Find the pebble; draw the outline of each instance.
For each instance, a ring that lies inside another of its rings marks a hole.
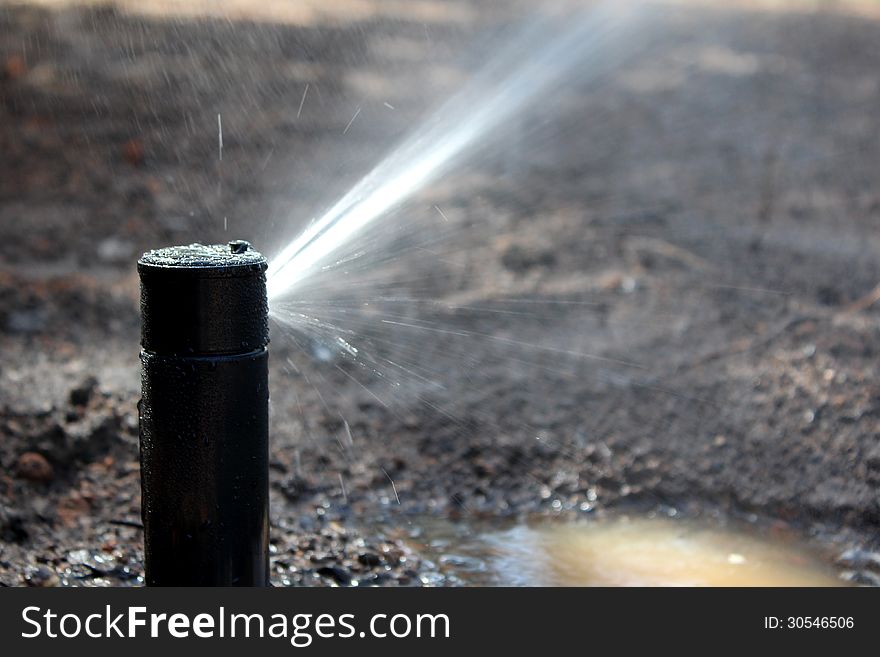
[[[122,149],[122,155],[126,162],[132,166],[137,167],[143,165],[145,158],[145,148],[143,140],[139,138],[132,138],[123,144]]]
[[[473,557],[455,554],[445,554],[440,557],[440,563],[449,566],[453,566],[460,570],[471,572],[482,572],[487,570],[487,564],[481,559]]]
[[[98,380],[94,377],[90,376],[85,379],[78,385],[71,390],[69,397],[70,402],[73,406],[82,407],[87,406],[98,385]]]
[[[11,333],[16,333],[25,334],[42,332],[45,328],[47,323],[47,313],[41,309],[36,309],[32,310],[23,310],[13,311],[8,314],[6,324],[7,330]]]
[[[358,557],[358,561],[363,565],[369,567],[374,567],[378,566],[381,562],[381,558],[378,554],[370,552],[361,553]]]
[[[42,566],[30,567],[25,572],[24,579],[28,586],[37,587],[53,587],[58,585],[60,580],[56,573],[47,567]]]
[[[841,576],[844,580],[856,585],[865,586],[880,587],[880,575],[878,575],[869,571],[847,571]]]
[[[876,570],[880,570],[880,553],[860,548],[851,548],[843,552],[837,559],[838,564],[850,568],[858,570],[868,568]]]
[[[18,459],[15,469],[15,474],[19,478],[34,482],[43,483],[49,483],[54,477],[54,470],[52,466],[45,457],[38,453],[34,452],[24,452]]]
[[[345,569],[339,566],[333,565],[324,566],[316,570],[318,575],[334,580],[338,584],[342,586],[349,586],[352,581],[352,575]]]
[[[28,68],[23,57],[19,55],[12,55],[7,57],[2,67],[2,77],[9,80],[15,80],[24,77],[27,73]]]
[[[30,536],[27,528],[25,519],[20,512],[14,511],[7,506],[0,504],[0,540],[9,543],[21,543],[27,540]]]

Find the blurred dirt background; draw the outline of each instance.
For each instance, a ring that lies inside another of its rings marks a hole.
[[[623,508],[694,516],[744,517],[799,531],[822,542],[850,580],[880,582],[877,528],[880,523],[880,303],[880,28],[875,3],[671,3],[661,14],[663,39],[654,52],[599,87],[572,85],[521,119],[522,138],[423,195],[464,229],[443,244],[456,266],[419,282],[417,321],[446,330],[415,339],[405,326],[384,325],[382,354],[396,361],[413,349],[443,383],[387,407],[373,395],[382,382],[299,349],[279,331],[273,339],[272,559],[275,584],[443,584],[452,582],[409,541],[420,517],[467,518],[595,515]],[[0,585],[137,585],[142,574],[136,404],[139,392],[137,255],[156,246],[245,237],[267,252],[292,235],[284,216],[310,217],[344,191],[464,78],[483,54],[474,50],[525,19],[531,3],[403,2],[38,2],[0,4]],[[493,335],[509,342],[462,342],[460,334]],[[217,114],[223,116],[223,160],[218,159]],[[571,360],[573,351],[598,354],[608,361]],[[537,298],[541,311],[509,315]],[[316,378],[335,394],[328,408]],[[614,364],[618,359],[646,364],[637,370]],[[517,343],[550,345],[538,354]]]

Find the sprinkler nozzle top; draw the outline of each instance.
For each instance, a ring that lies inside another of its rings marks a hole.
[[[145,253],[137,263],[141,282],[142,345],[146,351],[171,355],[199,355],[240,354],[261,349],[268,344],[268,309],[266,293],[266,259],[242,239],[225,244],[211,245],[194,244],[164,248]]]
[[[150,269],[163,268],[194,270],[203,270],[195,273],[199,276],[206,276],[206,269],[213,270],[213,275],[228,276],[248,275],[249,269],[265,271],[267,265],[264,256],[252,248],[251,244],[244,240],[235,240],[223,245],[204,245],[196,243],[184,246],[174,246],[148,251],[138,260],[138,267],[140,272]]]

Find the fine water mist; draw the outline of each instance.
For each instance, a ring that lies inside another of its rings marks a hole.
[[[282,299],[320,264],[399,203],[439,178],[470,152],[481,145],[512,118],[533,102],[550,102],[544,94],[571,76],[581,82],[598,79],[633,52],[644,28],[636,3],[602,2],[565,20],[565,26],[545,18],[538,19],[505,45],[469,83],[396,148],[322,216],[311,223],[304,232],[272,258],[267,276],[270,301]]]

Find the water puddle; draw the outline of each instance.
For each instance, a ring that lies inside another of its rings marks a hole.
[[[437,563],[438,570],[454,582],[467,585],[538,586],[840,586],[845,584],[834,569],[820,555],[789,532],[768,533],[744,527],[717,527],[685,521],[659,518],[619,518],[608,520],[565,524],[551,523],[516,526],[502,530],[486,530],[458,523],[430,521],[421,526],[416,541],[420,552]]]

